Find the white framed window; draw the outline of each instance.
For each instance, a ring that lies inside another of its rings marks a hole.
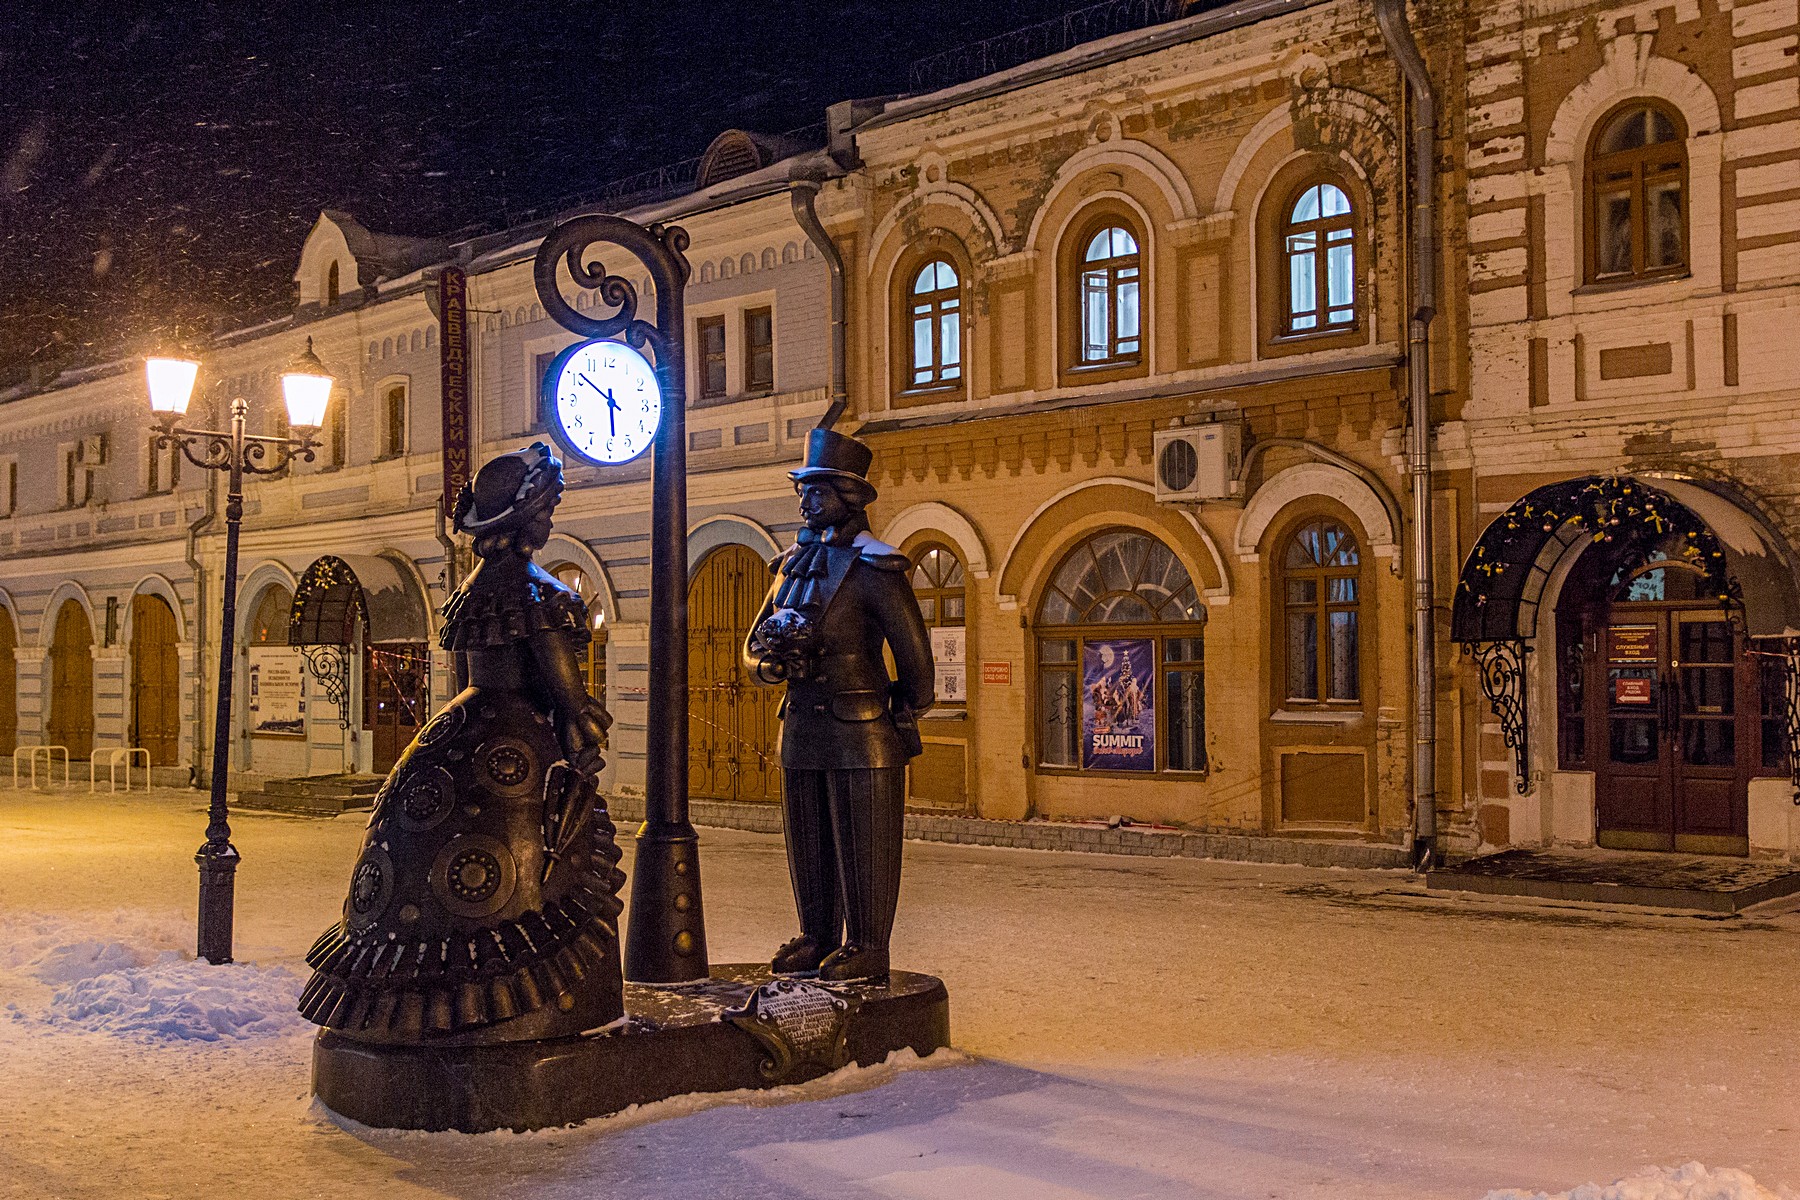
[[[406,376],[390,376],[377,384],[374,390],[377,424],[377,459],[388,459],[404,456],[408,451],[408,440],[410,405],[410,378]]]

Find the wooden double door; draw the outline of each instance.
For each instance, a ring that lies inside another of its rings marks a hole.
[[[704,559],[694,573],[689,590],[689,792],[694,798],[777,802],[780,798],[777,711],[781,689],[763,686],[750,679],[741,662],[741,648],[766,596],[770,578],[766,563],[750,548],[733,544],[716,549]]]
[[[1747,654],[1742,633],[1718,607],[1694,609],[1655,604],[1619,603],[1608,611],[1586,658],[1585,725],[1591,733],[1587,756],[1594,769],[1598,844],[1603,847],[1739,855],[1748,853],[1748,782],[1764,770],[1767,734],[1760,658]]]
[[[131,705],[130,745],[145,748],[153,765],[174,766],[179,760],[180,724],[180,677],[177,628],[172,608],[159,596],[140,594],[132,599],[132,631],[130,653]]]

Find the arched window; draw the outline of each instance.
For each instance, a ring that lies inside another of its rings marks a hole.
[[[254,646],[283,646],[289,644],[293,595],[286,587],[279,584],[271,584],[261,593],[249,631],[249,643]]]
[[[1281,560],[1281,582],[1284,617],[1283,648],[1286,702],[1298,705],[1355,705],[1360,703],[1360,635],[1361,561],[1357,542],[1345,525],[1330,519],[1315,519],[1306,523],[1289,538]]]
[[[1128,228],[1110,222],[1091,232],[1085,240],[1078,267],[1079,341],[1078,366],[1121,365],[1137,362],[1140,356],[1142,259],[1138,239]]]
[[[1625,105],[1599,124],[1588,155],[1587,278],[1592,282],[1651,277],[1678,272],[1686,267],[1686,202],[1687,164],[1684,132],[1678,117],[1660,105],[1639,101]]]
[[[1354,214],[1347,193],[1335,183],[1317,180],[1303,184],[1288,207],[1280,230],[1283,291],[1283,333],[1304,334],[1353,328],[1356,318]]]
[[[908,388],[914,389],[940,388],[959,383],[962,377],[961,358],[962,341],[960,280],[954,266],[942,258],[925,263],[913,277],[907,299],[911,350]]]
[[[1205,771],[1203,644],[1205,609],[1186,569],[1168,546],[1143,532],[1119,528],[1096,533],[1070,551],[1054,572],[1037,609],[1037,695],[1038,761],[1043,767],[1112,772]]]
[[[334,260],[330,264],[327,270],[325,285],[325,305],[333,305],[338,301],[340,294],[340,270],[339,263]]]
[[[591,575],[576,564],[564,563],[552,568],[553,576],[577,593],[588,607],[588,631],[591,639],[579,659],[585,684],[589,693],[604,704],[606,700],[606,662],[607,632],[602,605],[598,601],[598,590]]]
[[[405,381],[395,381],[383,385],[381,389],[382,403],[381,456],[385,458],[397,457],[406,454],[407,411],[408,389]]]
[[[914,552],[911,581],[915,597],[931,634],[939,704],[961,705],[967,701],[966,646],[962,633],[965,622],[966,593],[964,567],[951,549],[937,544],[929,544]]]
[[[348,396],[339,391],[329,402],[326,417],[328,433],[328,466],[334,468],[343,467],[347,461],[347,418]]]

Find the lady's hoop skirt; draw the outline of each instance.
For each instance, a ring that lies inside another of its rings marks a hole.
[[[397,762],[378,795],[340,923],[323,933],[306,957],[315,972],[300,1001],[305,1017],[352,1037],[377,1042],[490,1042],[568,1036],[609,1024],[624,1013],[618,944],[620,857],[611,822],[590,781],[577,781],[567,803],[557,804],[570,775],[550,721],[522,690],[470,687],[431,720]],[[557,813],[574,826],[558,835]]]

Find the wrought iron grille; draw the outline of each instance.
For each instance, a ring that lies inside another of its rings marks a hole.
[[[302,647],[311,674],[320,685],[326,699],[338,707],[340,714],[340,726],[347,729],[350,724],[349,695],[349,652],[346,646],[331,644],[315,644]]]
[[[1530,762],[1528,748],[1528,714],[1525,695],[1525,657],[1532,649],[1522,638],[1463,645],[1464,652],[1475,654],[1478,662],[1481,688],[1501,726],[1504,743],[1513,752],[1515,789],[1521,796],[1529,792]]]

